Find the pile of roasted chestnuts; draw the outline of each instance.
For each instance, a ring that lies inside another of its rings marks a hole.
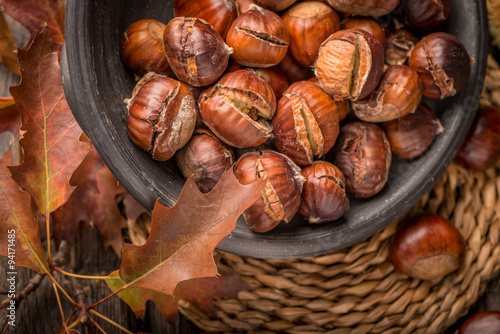
[[[209,193],[225,170],[231,167],[242,184],[266,177],[267,181],[261,196],[243,215],[248,225],[255,232],[267,232],[283,221],[288,222],[297,214],[312,223],[337,221],[349,208],[348,192],[357,198],[367,198],[378,193],[387,181],[393,153],[405,159],[414,159],[424,152],[443,129],[435,113],[421,101],[423,95],[437,100],[452,96],[465,87],[470,75],[471,59],[464,45],[448,32],[426,32],[439,27],[450,13],[450,0],[338,0],[316,1],[278,0],[174,0],[174,19],[166,23],[145,18],[132,23],[123,34],[120,46],[122,63],[137,76],[138,82],[126,103],[129,111],[127,125],[130,139],[157,160],[174,159],[185,177],[193,177],[201,191]]]

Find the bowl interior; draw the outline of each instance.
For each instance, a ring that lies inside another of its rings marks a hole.
[[[185,180],[173,161],[157,162],[130,141],[126,131],[127,110],[123,100],[129,97],[135,84],[134,76],[122,65],[119,54],[119,41],[127,26],[138,19],[151,18],[167,23],[173,16],[172,1],[142,0],[68,0],[66,12],[66,39],[61,60],[64,87],[69,105],[80,125],[93,142],[102,158],[121,183],[142,204],[151,211],[157,198],[167,205],[173,205],[178,197]],[[450,18],[438,30],[451,33],[463,42],[471,56],[475,58],[469,83],[457,96],[439,101],[425,100],[437,114],[445,129],[444,133],[440,134],[427,152],[417,159],[406,161],[394,156],[389,179],[384,189],[374,197],[364,200],[351,199],[351,208],[339,221],[318,225],[310,225],[298,217],[265,234],[252,233],[240,216],[234,232],[220,243],[219,249],[245,256],[260,258],[295,258],[325,254],[349,246],[374,234],[402,215],[428,191],[453,159],[473,119],[481,93],[485,74],[487,51],[487,25],[485,2],[480,0],[453,1]]]

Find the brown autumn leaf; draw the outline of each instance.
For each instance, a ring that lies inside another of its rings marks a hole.
[[[17,47],[9,26],[6,21],[3,12],[0,15],[0,60],[6,68],[17,75],[21,74],[17,60]]]
[[[38,223],[32,214],[30,194],[20,189],[18,185],[12,178],[7,165],[12,164],[12,155],[9,149],[0,161],[0,234],[3,238],[0,244],[0,256],[9,258],[10,253],[14,255],[15,266],[20,266],[32,269],[38,273],[43,274],[49,271],[40,240],[39,234]],[[9,266],[6,268],[2,268],[3,273],[8,275],[8,271],[17,271]],[[8,235],[14,233],[15,237],[10,244]],[[14,249],[14,253],[8,250],[9,248]]]
[[[201,193],[192,178],[188,179],[183,188],[177,203],[171,208],[165,206],[157,201],[153,210],[151,232],[145,244],[138,246],[126,243],[122,253],[122,260],[119,271],[121,277],[126,284],[124,288],[145,288],[172,295],[178,283],[185,280],[204,277],[213,277],[219,275],[216,266],[213,256],[214,249],[234,228],[238,217],[253,203],[259,198],[265,179],[261,179],[249,185],[242,185],[235,177],[232,168],[225,172],[216,186],[212,191],[206,194]]]
[[[106,247],[110,246],[120,258],[123,246],[121,229],[126,226],[126,222],[117,205],[117,198],[127,191],[118,182],[109,169],[104,168],[97,171],[96,177],[99,194],[91,194],[89,201],[89,210],[92,224],[97,227],[101,235],[103,242]]]
[[[0,133],[7,131],[17,134],[19,132],[21,125],[21,118],[17,107],[13,98],[11,97],[0,97]]]
[[[60,44],[53,42],[48,29],[44,29],[41,33],[36,35],[28,49],[19,49],[18,54],[22,75],[22,79],[19,85],[11,87],[10,91],[15,100],[21,114],[23,137],[20,142],[24,152],[24,159],[21,165],[10,168],[13,177],[24,189],[30,193],[41,213],[47,215],[57,209],[67,201],[75,188],[69,184],[70,177],[86,156],[90,149],[90,143],[79,140],[82,131],[71,113],[64,94],[58,57]]]
[[[9,15],[28,29],[31,35],[32,40],[36,32],[40,32],[44,29],[44,25],[48,25],[52,38],[55,42],[60,43],[64,42],[65,37],[64,32],[65,14],[66,0],[0,0],[0,4],[4,7],[4,12]]]

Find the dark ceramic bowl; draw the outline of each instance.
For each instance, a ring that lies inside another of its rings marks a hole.
[[[157,198],[161,198],[164,204],[174,205],[185,181],[174,162],[157,162],[130,141],[126,131],[127,110],[123,100],[130,96],[135,83],[133,75],[122,65],[119,55],[119,41],[127,26],[138,19],[151,18],[167,23],[172,16],[172,1],[158,0],[68,0],[66,12],[66,40],[61,59],[64,88],[69,105],[81,127],[91,139],[104,161],[124,187],[142,204],[151,211]],[[446,131],[439,135],[429,150],[420,158],[409,161],[394,158],[389,179],[384,189],[374,197],[364,200],[351,199],[351,208],[343,218],[336,222],[319,225],[311,225],[298,217],[265,234],[257,234],[250,231],[241,216],[233,233],[220,243],[219,249],[245,256],[260,258],[295,258],[321,255],[349,246],[374,234],[402,215],[428,191],[453,159],[470,125],[476,110],[485,75],[488,40],[485,0],[454,0],[450,18],[439,30],[448,32],[458,37],[475,60],[469,84],[455,97],[429,103],[440,119]]]

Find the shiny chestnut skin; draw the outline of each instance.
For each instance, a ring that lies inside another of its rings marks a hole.
[[[131,98],[125,100],[129,112],[127,120],[127,131],[130,138],[134,143],[152,155],[153,159],[163,161],[170,159],[174,153],[188,142],[195,128],[196,118],[195,101],[189,89],[179,81],[150,72],[139,81],[135,87]]]
[[[367,97],[376,87],[384,71],[384,51],[379,41],[370,34],[363,30],[355,29],[348,30],[340,30],[331,35],[321,46],[314,67],[315,74],[319,81],[322,88],[336,100],[341,99],[349,99],[353,101]]]
[[[262,192],[261,197],[242,214],[248,226],[255,232],[262,233],[270,231],[274,228],[282,221],[289,222],[296,213],[299,207],[304,180],[300,173],[300,168],[284,155],[274,151],[259,151],[247,153],[240,157],[234,166],[234,171],[235,175],[242,184],[249,184],[263,177],[269,178]]]
[[[305,67],[311,67],[314,63],[316,59],[321,45],[331,34],[340,29],[340,20],[336,12],[329,6],[319,2],[302,2],[294,5],[285,12],[281,17],[290,34],[290,40],[289,51],[293,58],[301,65]]]
[[[415,46],[419,41],[415,34],[407,30],[403,29],[399,29],[395,30],[391,30],[387,32],[386,40],[385,53],[385,60],[388,65],[404,65],[407,61]]]
[[[271,87],[251,70],[247,69],[229,73],[223,76],[215,85],[211,87],[200,96],[199,103],[200,114],[204,123],[216,136],[230,146],[243,148],[254,147],[264,143],[272,135],[272,128],[268,121],[272,119],[276,110],[276,101],[274,93]]]
[[[212,133],[206,129],[196,129],[188,143],[177,152],[174,157],[179,168],[186,179],[192,177],[201,191],[204,193],[210,192],[215,186],[224,172],[230,168],[235,161],[234,153],[230,147],[223,143]]]
[[[326,161],[331,162],[341,170],[345,177],[346,181],[346,190],[354,194],[356,198],[368,198],[378,193],[385,185],[387,181],[392,158],[390,145],[384,133],[376,124],[363,122],[351,122],[341,127],[339,136],[334,147],[327,155]]]
[[[305,180],[301,198],[301,201],[298,213],[302,218],[306,219],[311,223],[322,223],[336,220],[343,216],[349,209],[349,201],[345,191],[345,179],[342,173],[337,167],[330,163],[325,161],[315,161],[313,164],[304,168],[301,173]]]
[[[289,87],[289,83],[286,77],[278,67],[274,66],[273,67],[263,68],[248,68],[256,74],[263,80],[271,86],[275,95],[277,102],[281,98],[284,91]]]
[[[297,0],[254,0],[255,4],[256,4],[262,7],[270,10],[274,12],[278,12],[286,9],[294,4]]]
[[[465,321],[459,329],[457,334],[500,334],[500,311],[483,311],[472,316]]]
[[[122,37],[120,43],[120,54],[123,64],[137,75],[142,76],[148,72],[152,71],[161,74],[169,76],[175,76],[169,64],[163,49],[163,35],[166,25],[159,21],[151,19],[143,19],[134,22],[127,28]]]
[[[240,15],[248,11],[251,4],[255,4],[253,0],[235,0]]]
[[[466,86],[470,76],[471,66],[471,59],[464,45],[455,36],[442,32],[438,32],[423,37],[416,45],[409,59],[409,66],[416,70],[420,77],[424,86],[424,96],[436,99],[442,99],[454,95]]]
[[[341,29],[345,30],[350,29],[361,29],[369,33],[377,39],[383,47],[385,47],[386,35],[384,30],[377,20],[370,17],[352,16],[345,18],[341,23]]]
[[[232,23],[238,16],[238,9],[234,0],[199,0],[195,1],[189,0],[175,0],[173,5],[174,9],[174,17],[196,17],[204,20],[212,26],[221,36],[224,40]]]
[[[482,171],[495,166],[500,156],[500,109],[493,106],[480,106],[472,125],[455,159],[455,161],[466,168],[471,170]]]
[[[418,157],[427,150],[434,140],[436,136],[444,131],[444,129],[436,115],[426,104],[421,103],[415,112],[406,116],[390,121],[386,122],[382,124],[387,137],[391,145],[392,152],[404,159],[412,159]]]
[[[338,101],[334,100],[335,104],[337,108],[337,111],[339,115],[339,122],[345,119],[348,114],[350,110],[350,104],[348,100],[340,100]],[[314,77],[307,80],[315,84],[319,87],[321,88],[319,81],[316,77]]]
[[[432,214],[413,218],[399,227],[394,237],[390,250],[390,261],[398,272],[411,277],[426,280],[431,280],[443,277],[459,268],[463,262],[465,251],[465,242],[463,237],[453,224],[439,215]]]
[[[172,69],[179,80],[194,86],[206,86],[215,82],[224,72],[227,66],[230,55],[232,51],[224,42],[217,31],[209,24],[201,19],[195,18],[175,17],[166,26],[163,37],[166,55]]]
[[[273,143],[280,152],[286,155],[299,165],[309,165],[316,159],[327,153],[333,146],[338,135],[339,129],[338,113],[334,101],[323,90],[313,83],[306,81],[301,81],[293,84],[284,92],[283,96],[278,103],[278,107],[273,119],[273,130],[274,138]]]
[[[389,14],[392,11],[400,4],[400,0],[328,0],[328,3],[336,10],[345,13],[354,15],[367,16],[381,16]]]
[[[367,99],[352,102],[352,107],[356,116],[361,120],[369,122],[384,122],[399,118],[415,112],[422,99],[423,87],[422,83],[416,71],[405,65],[395,65],[387,67],[376,89],[370,95]]]
[[[276,65],[283,59],[287,52],[290,41],[290,36],[288,30],[279,16],[273,12],[255,5],[250,5],[249,10],[238,17],[231,26],[226,38],[226,42],[234,51],[231,57],[244,66],[255,67],[268,67]]]
[[[450,0],[401,0],[401,11],[400,16],[404,25],[413,30],[424,31],[429,31],[435,28],[445,21],[449,15],[451,6]]]
[[[305,67],[301,65],[291,56],[290,52],[288,52],[283,59],[277,66],[280,69],[287,79],[289,83],[293,83],[299,81],[307,80],[314,77],[314,73],[311,68]]]

